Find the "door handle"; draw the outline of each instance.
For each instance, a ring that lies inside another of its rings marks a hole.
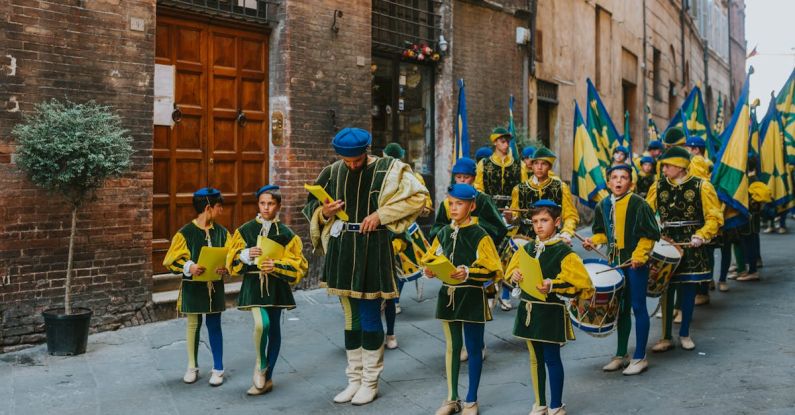
[[[172,120],[176,123],[180,122],[182,118],[182,113],[176,103],[174,103],[173,106],[173,110],[171,116]]]
[[[244,112],[242,110],[238,110],[237,116],[236,119],[237,123],[242,127],[244,127],[246,125],[247,121],[247,119]]]
[[[214,164],[214,160],[213,158],[209,158],[209,164],[212,165]]]

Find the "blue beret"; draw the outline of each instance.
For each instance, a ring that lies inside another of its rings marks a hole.
[[[705,148],[706,146],[705,140],[700,137],[695,136],[691,136],[687,138],[685,145],[687,147],[692,147]]]
[[[476,165],[475,161],[471,159],[466,157],[462,157],[456,161],[452,169],[452,174],[462,174],[474,176],[476,175]]]
[[[221,192],[218,190],[214,188],[210,187],[206,187],[200,189],[193,194],[193,197],[216,197],[221,196]]]
[[[372,140],[372,136],[368,131],[361,129],[347,127],[338,132],[332,140],[332,146],[338,154],[344,157],[354,157],[359,156],[365,153]]]
[[[472,186],[468,184],[455,184],[448,187],[448,195],[455,198],[463,200],[475,200],[477,195],[477,190]]]
[[[660,140],[652,140],[648,145],[648,149],[650,150],[657,149],[662,150],[665,148]]]
[[[624,153],[625,155],[629,155],[629,150],[624,146],[618,146],[614,149],[613,153],[620,152]]]
[[[641,164],[648,163],[654,164],[655,162],[654,158],[650,156],[643,156],[642,158],[641,156],[640,162]]]
[[[632,169],[630,165],[621,163],[623,164],[621,164],[613,165],[607,169],[607,176],[609,177],[612,172],[616,170],[623,170],[629,173],[630,177],[630,181],[632,178]]]
[[[553,201],[548,199],[541,199],[532,204],[533,208],[540,208],[544,207],[551,208],[560,208],[562,207]]]
[[[485,158],[491,157],[493,155],[493,151],[490,147],[486,146],[485,146],[478,148],[478,149],[475,154],[475,159],[478,160]]]
[[[532,146],[527,146],[529,147],[525,147],[522,152],[522,157],[525,158],[532,158],[536,150],[536,148]]]
[[[278,190],[281,188],[278,186],[269,184],[262,187],[258,190],[255,192],[255,196],[258,198],[261,194],[267,191],[274,190]]]

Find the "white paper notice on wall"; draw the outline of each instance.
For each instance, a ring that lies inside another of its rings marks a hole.
[[[175,70],[174,66],[170,65],[155,64],[154,79],[154,125],[173,126],[172,114],[174,107],[174,96]]]

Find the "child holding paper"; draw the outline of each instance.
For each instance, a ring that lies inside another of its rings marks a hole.
[[[505,277],[516,284],[534,276],[524,275],[520,269],[520,258],[523,252],[539,261],[543,280],[537,287],[541,294],[547,296],[545,300],[535,298],[523,291],[513,330],[513,335],[526,340],[531,362],[531,377],[535,394],[535,401],[530,415],[540,415],[544,414],[565,415],[566,411],[562,401],[564,374],[559,348],[569,340],[574,340],[574,333],[563,301],[557,295],[578,296],[588,299],[592,296],[595,290],[581,259],[557,233],[561,220],[561,207],[551,200],[543,199],[534,203],[529,212],[536,238],[534,243],[529,243],[513,255],[506,270]],[[551,392],[551,399],[547,407],[545,387],[548,372]]]
[[[430,263],[442,255],[456,268],[447,276],[438,276],[446,280],[441,287],[437,301],[436,318],[442,320],[446,341],[445,359],[448,388],[448,396],[436,413],[442,415],[452,414],[461,411],[465,415],[474,415],[478,413],[477,394],[482,368],[482,353],[473,353],[468,359],[469,375],[468,393],[463,404],[459,399],[457,391],[461,349],[465,341],[468,350],[483,350],[485,322],[492,319],[484,287],[485,283],[502,276],[500,259],[493,242],[486,231],[474,222],[470,216],[476,205],[477,190],[469,184],[454,184],[448,188],[448,209],[452,222],[438,232],[430,248],[420,261],[424,264]],[[431,278],[436,276],[426,268],[426,275]]]
[[[172,239],[170,247],[162,264],[173,273],[183,275],[177,307],[178,311],[187,315],[187,338],[188,368],[182,380],[186,383],[195,383],[199,376],[197,361],[199,338],[203,314],[206,321],[213,362],[212,374],[209,383],[213,386],[222,385],[224,372],[222,359],[223,351],[223,341],[221,327],[221,313],[225,308],[224,284],[222,280],[210,281],[196,281],[193,277],[198,277],[207,271],[204,266],[198,264],[202,247],[228,247],[231,238],[227,230],[215,221],[223,211],[223,198],[219,190],[212,188],[202,188],[193,194],[193,206],[198,215],[195,219],[181,228]],[[228,274],[227,268],[221,267],[214,271],[221,276]]]
[[[234,275],[242,275],[243,280],[238,299],[238,309],[251,311],[254,321],[253,339],[257,357],[253,378],[253,386],[246,392],[250,395],[260,395],[270,392],[273,387],[272,377],[275,364],[279,353],[281,342],[280,318],[282,309],[292,309],[296,307],[291,287],[299,282],[308,269],[308,263],[302,252],[302,243],[300,238],[278,219],[282,197],[277,185],[265,185],[255,193],[258,204],[258,213],[256,217],[239,227],[235,232],[231,243],[227,261],[230,269]]]

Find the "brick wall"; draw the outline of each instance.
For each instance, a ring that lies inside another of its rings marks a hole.
[[[0,287],[0,351],[8,351],[44,340],[41,310],[62,305],[70,220],[70,210],[55,196],[49,196],[26,180],[18,171],[13,161],[14,142],[9,132],[36,103],[53,98],[67,98],[76,102],[92,100],[115,107],[133,138],[135,151],[132,170],[122,178],[108,182],[93,201],[80,210],[74,256],[74,305],[92,308],[92,330],[107,330],[150,321],[151,282],[152,94],[155,0],[109,0],[75,1],[12,0],[0,2],[0,177],[3,194],[0,202],[0,276],[6,277]],[[130,31],[130,17],[143,18],[145,31]]]
[[[515,96],[514,113],[516,125],[522,123],[522,69],[524,52],[515,42],[515,31],[518,26],[528,27],[528,21],[515,18],[509,8],[514,2],[509,1],[503,2],[505,9],[494,6],[501,2],[493,2],[486,4],[476,2],[458,1],[453,6],[453,26],[454,34],[451,46],[453,61],[453,72],[455,80],[464,78],[466,85],[469,131],[473,153],[476,148],[482,145],[490,144],[488,137],[492,129],[498,125],[508,125],[508,101],[511,94]]]
[[[329,142],[337,130],[349,126],[370,129],[371,78],[370,74],[371,48],[371,6],[368,0],[329,0],[321,2],[289,1],[282,7],[282,21],[273,33],[271,87],[271,110],[285,112],[285,145],[272,147],[270,180],[282,186],[284,195],[282,217],[300,235],[304,236],[305,251],[310,262],[310,274],[304,281],[303,286],[317,285],[322,263],[319,257],[311,254],[308,225],[301,212],[307,196],[302,184],[313,182],[323,167],[336,158]],[[335,33],[331,30],[334,10],[341,10],[343,15],[338,20],[339,32]],[[330,110],[335,114],[333,123]]]

